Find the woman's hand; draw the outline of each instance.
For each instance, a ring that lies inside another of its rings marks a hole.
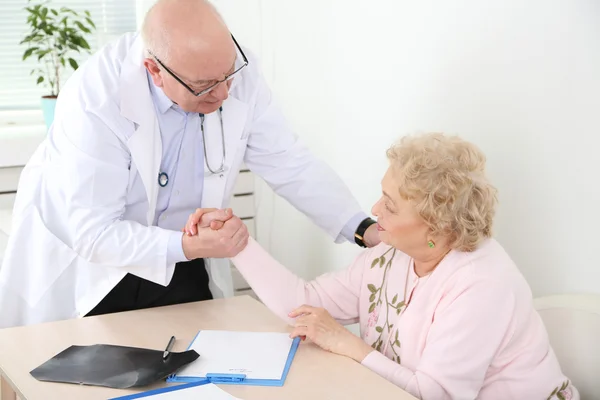
[[[291,338],[300,337],[306,337],[323,349],[331,352],[349,357],[359,362],[361,362],[373,349],[360,338],[353,334],[335,320],[325,309],[304,305],[291,312],[289,318],[296,318],[295,327],[290,336]]]
[[[186,225],[182,230],[186,235],[191,236],[198,234],[198,226],[200,223],[200,227],[209,227],[214,230],[217,230],[222,228],[225,222],[232,218],[233,216],[231,209],[220,210],[215,208],[198,208],[195,212],[189,215]],[[206,214],[208,217],[203,218]]]

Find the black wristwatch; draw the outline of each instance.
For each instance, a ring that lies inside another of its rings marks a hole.
[[[367,247],[364,241],[364,235],[368,227],[372,226],[371,225],[376,223],[376,221],[370,218],[365,218],[359,225],[354,235],[356,244],[357,244],[362,247],[365,248]]]

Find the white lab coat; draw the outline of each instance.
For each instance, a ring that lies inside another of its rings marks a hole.
[[[19,184],[13,215],[13,225],[0,273],[0,328],[85,316],[128,272],[162,285],[168,285],[175,267],[166,260],[169,237],[179,233],[152,226],[159,188],[157,180],[162,156],[161,138],[143,62],[144,49],[141,38],[134,34],[127,34],[91,57],[69,80],[62,91],[56,108],[55,121],[47,139],[41,144],[24,169]],[[343,226],[361,210],[347,188],[334,172],[300,145],[275,105],[255,59],[251,56],[249,65],[235,81],[229,96],[223,106],[226,155],[226,172],[213,176],[206,169],[202,200],[202,207],[226,207],[231,197],[234,183],[242,162],[337,241]],[[209,259],[206,263],[210,278],[210,287],[215,297],[232,296],[233,290],[228,259]],[[207,141],[220,145],[208,155],[212,166],[219,166],[221,161],[220,128],[207,129]],[[137,176],[143,183],[144,193],[131,193],[131,183]],[[129,219],[122,218],[127,207]]]

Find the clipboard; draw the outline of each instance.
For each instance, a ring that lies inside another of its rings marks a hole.
[[[258,332],[213,331],[199,331],[187,350],[195,350],[201,355],[197,360],[168,377],[166,382],[208,382],[218,384],[268,386],[283,386],[300,342],[300,338],[290,339],[287,333]],[[265,367],[270,370],[267,374],[270,378],[260,377],[261,373],[254,369],[245,371],[244,367],[253,366],[263,361],[269,363],[272,359],[275,365],[270,364]],[[247,354],[240,355],[238,360],[235,355],[228,354],[221,357],[221,352],[234,353],[237,349]],[[232,360],[222,362],[221,358]],[[227,338],[237,340],[227,342]],[[223,363],[232,362],[230,366]],[[251,346],[246,345],[249,343],[256,344]],[[262,360],[256,362],[257,358]],[[203,334],[205,338],[203,342]]]
[[[201,381],[151,390],[113,398],[108,400],[131,400],[145,398],[166,398],[173,399],[177,398],[186,399],[198,399],[198,396],[204,396],[199,398],[207,398],[206,396],[210,396],[210,399],[234,400],[239,399],[223,391],[217,387],[209,387],[204,385],[211,385],[208,380]],[[204,386],[203,391],[193,389],[200,386]],[[177,391],[186,391],[180,393]]]

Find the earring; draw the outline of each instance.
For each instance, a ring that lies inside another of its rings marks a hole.
[[[427,244],[428,244],[429,248],[434,248],[435,246],[435,242],[434,244],[433,240],[429,240]]]

